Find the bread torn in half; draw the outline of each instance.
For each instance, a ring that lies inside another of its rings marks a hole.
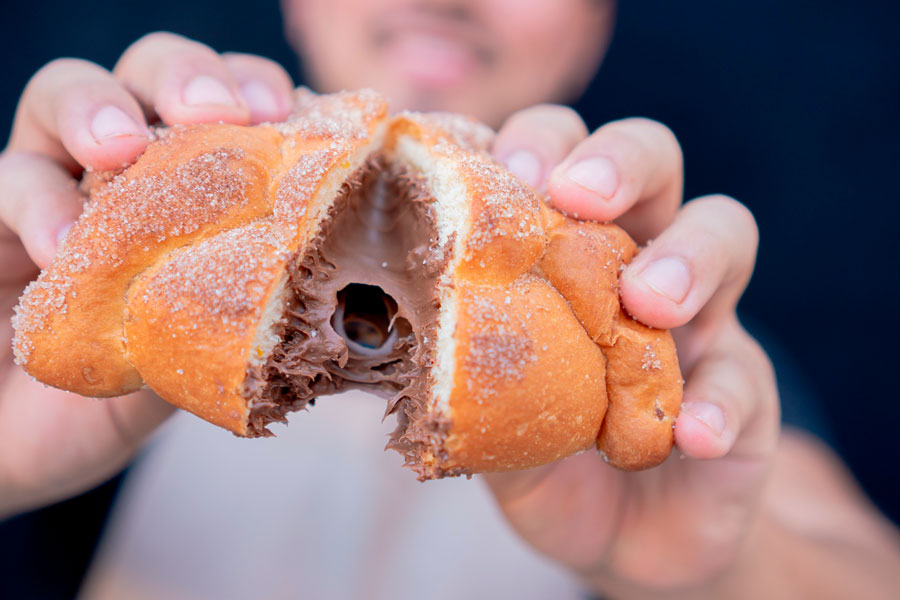
[[[618,275],[637,250],[631,238],[615,225],[575,221],[548,207],[537,193],[493,161],[486,152],[493,132],[468,118],[444,114],[388,113],[385,101],[371,90],[319,96],[301,89],[293,118],[284,123],[247,127],[219,124],[163,128],[135,164],[116,174],[91,174],[82,185],[90,200],[53,262],[25,291],[16,310],[14,352],[18,364],[40,381],[87,396],[117,396],[148,386],[166,400],[242,437],[269,436],[268,425],[312,404],[316,397],[357,388],[383,396],[398,425],[387,445],[401,452],[420,478],[528,468],[551,462],[596,445],[612,465],[625,469],[647,468],[665,460],[674,442],[672,429],[681,401],[682,382],[671,334],[639,324],[622,310],[618,294]]]

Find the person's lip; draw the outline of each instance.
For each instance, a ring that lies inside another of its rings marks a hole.
[[[482,33],[475,24],[465,20],[419,10],[406,10],[393,13],[378,21],[374,30],[374,48],[381,53],[392,68],[422,84],[437,87],[452,87],[461,83],[490,61],[492,52]]]

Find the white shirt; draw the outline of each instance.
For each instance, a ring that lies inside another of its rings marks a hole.
[[[97,557],[81,594],[83,600],[164,598],[168,599],[293,598],[338,599],[409,599],[585,598],[584,593],[572,577],[530,549],[512,533],[480,478],[456,478],[419,483],[397,453],[382,451],[394,419],[379,423],[385,406],[380,399],[355,392],[320,399],[308,412],[289,415],[290,425],[272,427],[278,438],[245,440],[181,412],[164,427],[127,478]]]

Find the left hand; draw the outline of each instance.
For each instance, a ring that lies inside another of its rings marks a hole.
[[[626,473],[607,466],[597,452],[589,452],[530,471],[489,475],[485,477],[510,523],[534,548],[571,569],[598,592],[636,594],[701,587],[736,560],[755,517],[779,435],[779,410],[774,375],[766,354],[739,324],[735,309],[753,271],[758,237],[755,221],[746,207],[726,196],[706,196],[681,205],[683,174],[681,148],[669,129],[645,118],[611,122],[589,135],[577,113],[560,106],[538,106],[514,114],[500,130],[493,148],[494,156],[538,189],[546,190],[552,205],[577,218],[617,222],[645,247],[621,275],[621,295],[627,311],[646,325],[673,330],[686,383],[682,410],[675,426],[676,449],[666,463],[644,472]]]
[[[111,72],[86,61],[68,58],[51,61],[34,75],[21,96],[9,144],[0,154],[0,311],[4,316],[0,330],[0,518],[74,495],[92,487],[120,470],[150,435],[175,409],[147,389],[125,396],[100,400],[82,397],[38,383],[13,362],[11,315],[23,288],[55,257],[58,241],[82,212],[84,200],[76,186],[76,176],[85,170],[109,171],[132,163],[151,141],[146,117],[157,118],[166,125],[214,122],[249,124],[285,119],[292,107],[292,82],[280,65],[261,57],[241,54],[220,55],[207,46],[170,33],[152,33],[131,44]]]

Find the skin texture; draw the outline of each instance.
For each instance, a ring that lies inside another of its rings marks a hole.
[[[653,239],[623,273],[621,295],[628,311],[646,324],[674,329],[685,380],[685,403],[675,428],[677,450],[660,468],[636,473],[615,472],[590,452],[535,470],[484,477],[510,523],[529,545],[562,564],[594,591],[614,597],[888,597],[900,584],[900,548],[895,531],[870,506],[836,458],[811,438],[780,433],[774,373],[766,355],[736,320],[735,307],[753,270],[758,233],[751,213],[732,198],[714,195],[682,203],[682,155],[674,135],[660,123],[639,119],[613,122],[591,133],[571,109],[538,103],[564,100],[587,81],[609,39],[613,3],[585,1],[516,3],[489,1],[368,2],[299,0],[287,4],[287,30],[307,59],[306,68],[322,89],[374,85],[392,96],[397,106],[465,111],[501,127],[493,153],[523,179],[544,190],[558,208],[584,219],[615,220],[641,242]],[[37,73],[23,94],[8,147],[0,157],[0,259],[4,308],[8,312],[25,283],[54,256],[56,242],[81,209],[73,178],[84,168],[109,168],[132,162],[147,143],[147,118],[168,123],[222,121],[241,124],[286,117],[291,83],[280,67],[259,57],[218,55],[203,45],[168,34],[152,34],[131,45],[111,73],[84,61],[56,60]],[[12,364],[6,320],[0,388],[0,516],[80,492],[115,472],[171,409],[146,393],[110,400],[83,399],[40,386]],[[388,5],[406,21],[413,45],[451,75],[427,79],[418,67],[368,47],[381,8]],[[338,26],[347,28],[331,42],[316,34]],[[467,44],[491,59],[472,60]]]
[[[71,176],[85,168],[106,169],[132,162],[148,144],[148,131],[142,108],[165,123],[223,121],[241,124],[285,118],[290,111],[292,83],[282,68],[263,58],[238,55],[220,56],[207,47],[170,34],[153,34],[138,41],[127,50],[111,73],[83,60],[63,59],[49,63],[32,78],[23,94],[16,116],[10,141],[0,158],[0,185],[4,198],[0,212],[0,258],[3,311],[8,315],[26,283],[54,257],[57,242],[81,211],[82,199]],[[36,383],[12,362],[12,353],[5,342],[0,377],[0,515],[51,502],[81,491],[106,479],[124,465],[148,434],[172,412],[172,408],[153,394],[145,391],[107,401],[79,397]],[[4,318],[4,342],[11,338],[11,327]],[[264,90],[243,95],[248,86]]]
[[[297,1],[282,1],[287,37],[296,45],[304,66],[319,91],[328,92],[371,86],[385,94],[396,108],[451,111],[472,114],[496,128],[513,111],[550,99],[564,100],[576,97],[593,74],[611,37],[615,3],[607,0],[568,0],[525,2],[517,0],[428,0],[375,0]]]

